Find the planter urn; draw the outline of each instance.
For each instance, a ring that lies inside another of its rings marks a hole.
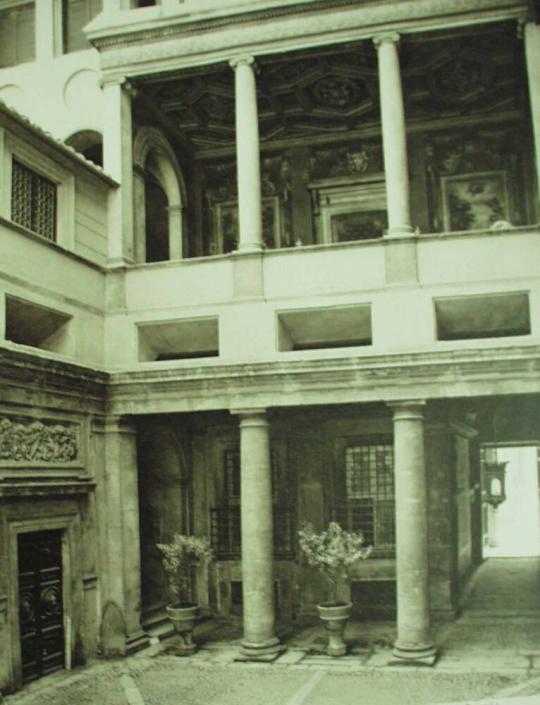
[[[328,640],[326,652],[329,656],[337,657],[345,655],[347,648],[343,638],[346,623],[350,616],[353,602],[343,603],[328,602],[317,605],[320,619],[324,622],[328,635]]]
[[[197,650],[197,646],[193,641],[193,633],[200,609],[199,605],[195,604],[186,604],[182,605],[168,605],[166,608],[167,613],[173,624],[175,631],[178,636],[178,641],[175,647],[174,651],[177,655],[184,656],[191,655]]]

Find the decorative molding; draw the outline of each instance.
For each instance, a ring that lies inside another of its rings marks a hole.
[[[43,421],[28,417],[0,415],[0,466],[17,464],[26,466],[59,465],[72,464],[79,460],[80,451],[79,426],[75,424],[49,420]]]
[[[0,483],[0,497],[14,497],[18,499],[25,497],[31,498],[40,497],[50,499],[54,497],[74,497],[87,495],[96,489],[96,483],[88,480],[83,481],[66,479],[64,480],[59,479],[53,482],[49,480],[38,482],[32,479],[31,481],[22,482],[15,482],[11,480],[5,480]]]
[[[527,16],[527,3],[520,0],[420,0],[416,2],[366,3],[355,0],[319,0],[315,1],[257,10],[249,9],[241,13],[236,12],[218,18],[213,10],[213,18],[200,13],[194,17],[183,13],[180,18],[167,17],[167,21],[150,21],[143,26],[131,27],[127,24],[114,27],[98,27],[90,32],[90,40],[96,47],[106,49],[130,47],[134,44],[178,37],[184,38],[190,47],[183,54],[197,54],[224,47],[223,40],[217,30],[225,30],[231,27],[242,27],[253,36],[253,44],[295,36],[296,25],[300,25],[304,35],[338,32],[349,29],[363,29],[367,36],[371,27],[377,27],[377,32],[391,31],[403,24],[408,31],[416,31],[427,21],[435,22],[437,27],[463,21],[464,16],[479,23],[495,12],[503,18],[522,18]],[[284,18],[289,18],[289,23],[284,22]],[[310,39],[316,43],[320,40]],[[336,42],[341,40],[337,35]]]
[[[111,375],[109,403],[111,411],[118,413],[168,413],[229,408],[292,406],[304,404],[363,403],[385,399],[410,400],[412,395],[428,399],[436,399],[503,394],[540,393],[540,346],[530,345],[437,351],[409,354],[369,355],[332,360],[303,360],[197,367],[185,369],[120,372]]]

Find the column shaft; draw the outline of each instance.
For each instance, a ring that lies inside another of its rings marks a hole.
[[[236,146],[239,222],[239,251],[259,251],[263,248],[262,227],[260,163],[258,117],[254,61],[252,57],[240,57],[230,62],[235,71],[235,104]]]
[[[540,217],[540,26],[534,23],[528,23],[525,27],[525,46],[527,66],[529,95],[530,99],[533,131],[535,148],[535,155],[537,182],[537,218]]]
[[[374,39],[378,52],[378,67],[383,149],[389,226],[388,235],[401,235],[413,232],[411,224],[409,198],[409,184],[405,119],[398,50],[399,34],[386,34]]]
[[[392,404],[394,415],[396,524],[397,620],[397,637],[393,655],[400,660],[433,663],[436,657],[430,633],[428,552],[427,533],[427,497],[424,440],[423,402],[415,401]]]
[[[240,423],[242,563],[244,638],[242,652],[245,658],[269,660],[275,658],[282,649],[274,632],[275,615],[274,608],[273,551],[273,520],[269,428],[264,411],[252,412],[241,412]]]
[[[104,170],[120,184],[120,188],[112,191],[109,197],[108,221],[109,263],[121,265],[134,260],[133,212],[133,177],[131,94],[122,81],[105,84],[103,88],[105,109],[103,141]]]

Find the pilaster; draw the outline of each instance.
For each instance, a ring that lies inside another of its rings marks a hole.
[[[35,5],[35,31],[36,61],[41,62],[52,59],[62,53],[62,4],[61,0],[36,0]]]
[[[103,638],[105,655],[113,655],[118,652],[129,653],[145,646],[148,641],[140,626],[141,591],[140,574],[138,472],[136,446],[136,430],[129,420],[119,417],[108,417],[103,427],[105,438],[105,467],[107,542],[107,576],[108,594],[103,598],[104,609],[102,633],[106,633],[114,647],[108,652],[107,639]],[[115,633],[122,630],[123,634]],[[107,624],[107,614],[110,620]]]

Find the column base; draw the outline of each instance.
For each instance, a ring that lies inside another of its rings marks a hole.
[[[126,655],[135,653],[149,646],[150,642],[149,637],[142,629],[130,634],[126,638],[125,649]]]
[[[235,661],[259,661],[270,662],[276,659],[286,650],[286,646],[280,643],[279,638],[275,637],[266,641],[258,643],[248,642],[243,642],[239,654],[235,657]]]
[[[240,243],[237,249],[233,251],[233,254],[237,255],[261,254],[265,248],[263,244],[255,243]]]
[[[408,237],[413,234],[417,233],[416,229],[412,226],[408,225],[401,225],[388,229],[384,234],[384,238],[389,239],[393,238]]]
[[[389,665],[404,665],[433,666],[437,659],[437,652],[433,644],[406,645],[399,645],[396,643],[394,647]]]

